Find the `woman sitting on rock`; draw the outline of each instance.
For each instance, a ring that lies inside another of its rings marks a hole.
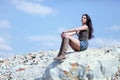
[[[69,44],[73,50],[76,51],[83,51],[87,49],[88,47],[88,39],[90,39],[94,37],[93,34],[92,22],[90,16],[87,14],[83,14],[81,19],[82,25],[81,27],[76,28],[66,31],[62,32],[61,37],[62,37],[62,41],[61,46],[59,51],[59,55],[58,53],[57,57],[54,58],[54,60],[59,60],[66,59],[66,56],[65,55]],[[76,34],[78,37],[78,39],[75,38],[72,36]]]

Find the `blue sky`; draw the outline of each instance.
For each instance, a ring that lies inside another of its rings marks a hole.
[[[81,25],[81,18],[82,14],[86,13],[89,14],[92,20],[93,24],[95,38],[91,40],[90,41],[89,47],[100,47],[112,44],[120,41],[120,35],[119,37],[120,31],[120,4],[119,6],[120,2],[119,0],[88,0],[90,1],[82,0],[0,0],[0,57],[6,57],[17,54],[23,54],[31,52],[35,52],[45,50],[58,50],[60,46],[61,41],[60,34],[62,31],[76,27],[80,27]]]

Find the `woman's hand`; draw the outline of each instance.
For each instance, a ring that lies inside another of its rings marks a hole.
[[[62,32],[61,34],[61,38],[68,37],[72,36],[76,34],[76,32]]]

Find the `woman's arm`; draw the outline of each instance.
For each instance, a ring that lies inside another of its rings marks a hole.
[[[77,33],[77,31],[84,30],[85,30],[89,27],[85,26],[82,26],[78,28],[74,28],[67,31],[62,32],[61,37],[64,38],[66,36],[71,36]]]
[[[82,30],[87,30],[88,26],[84,25],[85,26],[82,26],[78,28],[74,28],[67,31],[62,32],[64,33],[75,32]]]

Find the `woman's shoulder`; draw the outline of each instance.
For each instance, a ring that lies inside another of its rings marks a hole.
[[[85,24],[83,24],[82,27],[89,27]]]
[[[86,25],[84,25],[81,27],[85,29],[83,30],[87,30],[88,28],[88,26]]]

